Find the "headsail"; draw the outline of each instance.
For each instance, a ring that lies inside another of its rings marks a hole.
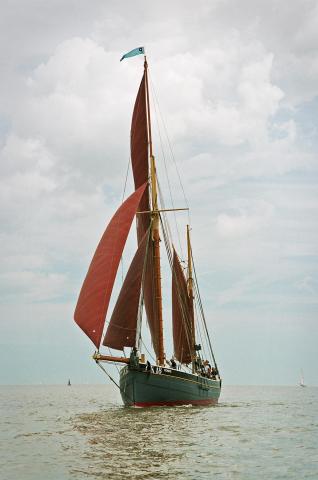
[[[137,211],[142,196],[148,184],[144,183],[126,200],[116,212],[107,227],[99,243],[92,260],[81,290],[77,304],[74,316],[75,321],[94,343],[97,348],[99,348],[108,307],[117,271],[122,252],[131,226],[132,221]]]
[[[147,248],[149,241],[149,230],[140,243],[132,261],[119,295],[102,345],[119,350],[121,350],[125,347],[133,347],[136,343],[136,335],[138,311],[140,298],[142,277],[144,269],[147,252]]]
[[[179,259],[174,249],[173,254],[172,285],[172,312],[173,328],[174,350],[176,359],[181,362],[186,364],[191,362],[194,348],[194,335],[192,331],[193,319],[193,308],[191,308],[187,287],[187,284]]]

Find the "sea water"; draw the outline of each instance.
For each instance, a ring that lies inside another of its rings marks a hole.
[[[156,407],[148,409],[124,408],[120,396],[114,385],[43,386],[0,386],[1,423],[0,428],[0,480],[62,480],[103,479],[108,480],[129,479],[201,480],[205,479],[266,480],[284,479],[289,480],[318,479],[318,387],[270,387],[224,386],[218,406],[204,407]]]

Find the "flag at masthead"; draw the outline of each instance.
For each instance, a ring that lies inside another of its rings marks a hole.
[[[144,54],[145,52],[144,47],[138,47],[123,55],[121,59],[119,60],[121,61],[126,58],[132,57],[137,55]]]

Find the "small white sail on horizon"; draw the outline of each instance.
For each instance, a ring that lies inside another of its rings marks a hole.
[[[300,374],[301,372],[300,379],[300,384],[298,384],[302,387],[306,387],[304,380],[304,376],[302,368],[301,370]]]

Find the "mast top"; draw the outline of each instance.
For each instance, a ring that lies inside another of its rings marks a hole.
[[[147,119],[148,135],[149,151],[149,155],[151,159],[153,156],[152,135],[151,123],[150,108],[149,94],[148,73],[148,65],[146,55],[144,57],[144,66],[145,82],[146,94],[147,114]]]

